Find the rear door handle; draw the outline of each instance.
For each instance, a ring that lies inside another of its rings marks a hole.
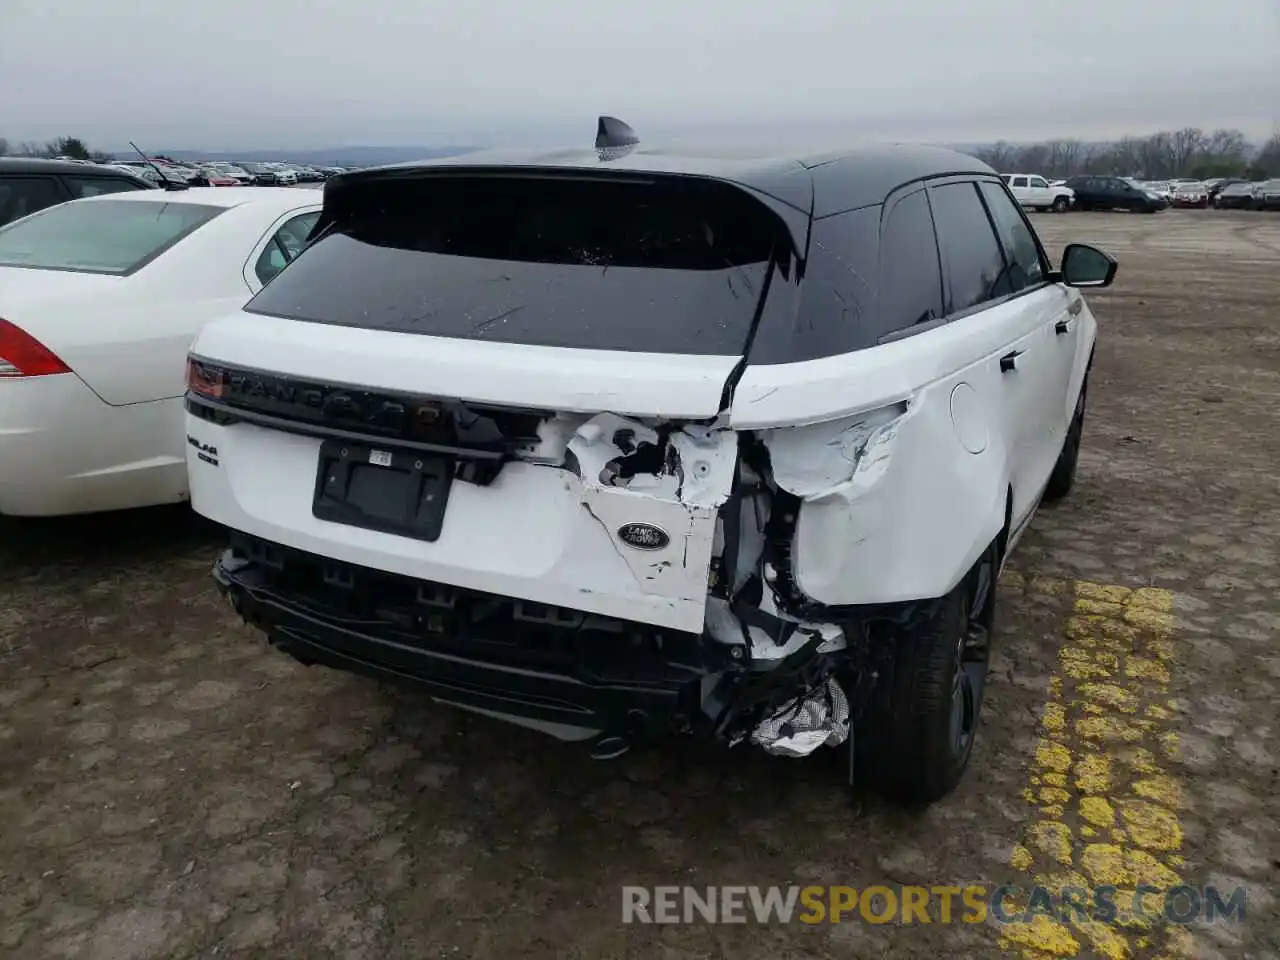
[[[1016,359],[1026,351],[1019,351],[1015,350],[1005,355],[1000,358],[1000,369],[1002,373],[1012,372],[1016,371]]]
[[[1068,334],[1070,327],[1070,319],[1061,319],[1055,322],[1055,334],[1060,335]]]

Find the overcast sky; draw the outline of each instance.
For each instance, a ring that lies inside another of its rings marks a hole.
[[[0,0],[0,135],[14,141],[74,134],[108,150],[133,139],[157,149],[303,148],[354,145],[587,141],[599,112],[622,116],[645,138],[692,135],[704,124],[718,134],[826,130],[832,139],[891,138],[959,142],[1066,135],[1093,138],[1182,126],[1236,126],[1261,139],[1280,121],[1280,0],[715,0],[452,0]]]

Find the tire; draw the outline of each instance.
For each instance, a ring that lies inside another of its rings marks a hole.
[[[1086,410],[1088,377],[1086,376],[1080,391],[1064,443],[1043,494],[1043,499],[1050,502],[1060,500],[1066,497],[1073,487],[1078,461]]]
[[[904,623],[894,625],[887,640],[891,654],[890,665],[882,672],[854,736],[856,778],[889,799],[909,804],[928,804],[944,797],[956,787],[966,770],[978,729],[989,659],[999,561],[998,546],[993,542],[955,590],[940,598],[915,603]]]
[[[1069,207],[1069,200],[1065,197],[1059,196],[1054,199],[1051,209],[1056,213],[1066,213]]]

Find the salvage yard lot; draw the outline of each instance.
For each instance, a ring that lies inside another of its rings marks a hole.
[[[1151,216],[1077,214],[1034,218],[1055,258],[1070,239],[1097,243],[1121,260],[1115,287],[1089,297],[1101,327],[1077,488],[1061,506],[1040,513],[1001,584],[998,633],[983,728],[969,772],[955,795],[920,813],[840,790],[837,767],[682,741],[593,765],[579,748],[425,702],[417,695],[291,662],[268,648],[217,599],[208,572],[221,540],[182,509],[48,523],[0,523],[0,956],[114,958],[242,956],[327,958],[720,957],[732,958],[985,956],[1047,949],[1060,956],[1280,956],[1273,889],[1280,874],[1275,797],[1280,750],[1280,220],[1198,211]],[[1248,890],[1245,920],[1179,929],[1108,929],[1087,925],[874,925],[852,916],[842,924],[622,926],[622,885],[821,884],[1132,883],[1146,879]]]

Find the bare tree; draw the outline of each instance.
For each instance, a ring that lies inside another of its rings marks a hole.
[[[976,151],[976,157],[986,163],[998,172],[1008,172],[1015,156],[1015,152],[1007,141],[1001,140],[994,144]]]
[[[1172,175],[1173,158],[1171,136],[1166,130],[1151,135],[1141,142],[1138,149],[1138,158],[1142,176],[1149,178],[1164,178]]]
[[[1268,139],[1254,158],[1251,167],[1256,174],[1266,177],[1280,177],[1280,132],[1276,132]]]
[[[1078,140],[1070,139],[1056,139],[1047,142],[1048,154],[1046,172],[1054,176],[1069,177],[1079,172],[1079,166],[1082,149],[1082,145]]]
[[[1115,156],[1116,172],[1121,173],[1132,174],[1142,162],[1144,146],[1144,139],[1126,136],[1121,139],[1117,145]]]
[[[1171,164],[1171,173],[1175,175],[1183,175],[1187,173],[1193,159],[1201,155],[1207,142],[1202,129],[1187,127],[1170,134],[1169,149]]]
[[[1102,174],[1114,172],[1113,168],[1115,164],[1115,145],[1103,143],[1082,144],[1080,158],[1078,164],[1078,172],[1082,174]]]
[[[1209,137],[1203,149],[1207,159],[1222,163],[1242,163],[1247,147],[1246,139],[1242,131],[1235,129],[1216,129]]]
[[[1019,148],[1016,157],[1016,166],[1019,171],[1029,173],[1037,173],[1046,169],[1049,155],[1049,150],[1046,144],[1033,144]]]

